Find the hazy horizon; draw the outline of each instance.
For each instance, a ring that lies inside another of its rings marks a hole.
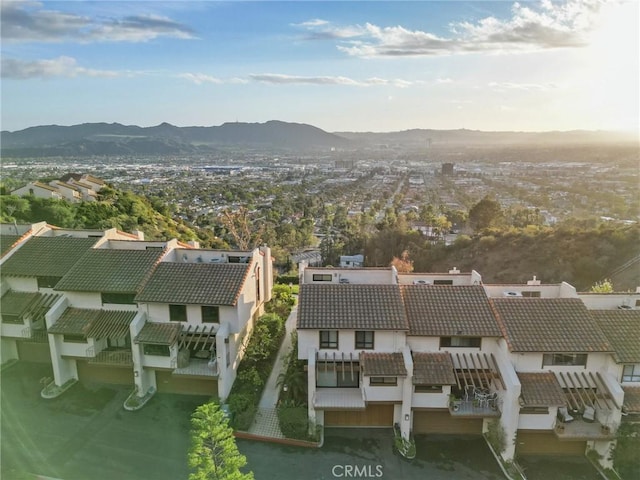
[[[270,120],[309,124],[330,132],[386,133],[415,129],[452,130],[464,129],[488,132],[564,132],[576,130],[639,133],[640,102],[638,2],[587,0],[542,1],[538,2],[159,2],[45,2],[15,1],[2,3],[2,131],[16,131],[40,125],[71,125],[100,122],[152,126],[167,122],[177,126],[216,126],[225,123],[263,123]]]

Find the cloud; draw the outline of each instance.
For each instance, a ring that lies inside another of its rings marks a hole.
[[[122,74],[113,71],[99,70],[91,69],[79,66],[74,58],[62,56],[57,58],[49,60],[40,60],[28,61],[6,58],[2,58],[1,67],[1,74],[3,78],[14,79],[49,78],[60,77],[71,78],[80,76],[93,77],[116,77]]]
[[[300,28],[306,31],[305,39],[310,40],[320,40],[343,39],[347,39],[361,36],[366,34],[366,29],[360,25],[342,26],[334,25],[328,21],[320,19],[314,19],[291,25],[297,28]]]
[[[384,79],[375,77],[363,80],[356,80],[348,77],[340,76],[300,76],[281,74],[274,74],[268,73],[266,74],[252,74],[249,76],[252,80],[264,83],[275,84],[325,85],[335,85],[365,87],[387,85],[402,88],[413,85],[415,82],[399,79]]]
[[[399,25],[384,27],[368,23],[363,26],[333,27],[329,24],[307,27],[316,34],[343,40],[336,46],[339,50],[351,56],[370,58],[377,57],[395,57],[449,55],[477,52],[514,52],[585,46],[589,44],[590,35],[598,24],[598,17],[602,3],[598,0],[570,0],[563,4],[554,4],[548,0],[544,0],[537,5],[513,3],[509,19],[499,19],[492,16],[485,17],[475,22],[457,22],[450,24],[450,35],[443,36],[421,30],[411,30]],[[351,32],[340,37],[333,32]]]
[[[517,90],[522,91],[547,91],[556,88],[556,85],[551,83],[547,84],[524,83],[502,82],[490,82],[488,86],[497,91]]]
[[[119,18],[95,18],[53,10],[46,10],[41,3],[33,2],[12,1],[2,3],[0,7],[1,21],[1,36],[3,41],[12,42],[50,42],[75,41],[83,43],[96,42],[144,42],[160,37],[187,39],[196,38],[193,30],[189,27],[162,16],[154,15],[132,15]]]
[[[185,79],[197,85],[208,84],[245,84],[249,82],[245,79],[234,77],[235,78],[224,79],[216,77],[201,73],[182,73],[177,75],[178,79],[179,78]]]

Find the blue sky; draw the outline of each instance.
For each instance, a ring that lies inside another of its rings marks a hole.
[[[499,2],[469,1],[417,2],[243,2],[77,1],[51,2],[3,1],[1,5],[2,34],[2,129],[11,131],[42,124],[67,125],[99,121],[149,126],[167,122],[177,125],[218,125],[228,121],[261,122],[273,119],[311,124],[329,131],[393,131],[414,128],[539,131],[585,129],[638,131],[639,107],[639,3],[590,0]]]

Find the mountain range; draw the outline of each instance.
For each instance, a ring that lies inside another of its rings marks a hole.
[[[264,123],[225,123],[219,126],[201,127],[179,127],[166,123],[151,127],[130,126],[117,123],[88,123],[70,126],[49,125],[32,127],[13,132],[2,131],[0,135],[1,155],[5,157],[85,156],[100,155],[162,155],[208,153],[230,148],[253,148],[296,151],[326,151],[330,149],[351,150],[381,146],[398,146],[423,148],[427,146],[467,146],[533,144],[583,144],[637,141],[637,137],[611,132],[572,131],[568,132],[485,132],[465,129],[453,130],[434,130],[418,129],[385,133],[363,132],[342,132],[330,133],[311,125],[272,120]]]

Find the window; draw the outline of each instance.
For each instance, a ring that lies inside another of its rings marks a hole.
[[[326,362],[320,362],[317,364],[316,377],[316,386],[323,388],[358,388],[360,376],[359,371],[359,362],[345,362],[343,367],[342,363]]]
[[[554,353],[550,354],[543,354],[543,367],[548,365],[563,366],[586,366],[587,360],[587,354],[573,354]]]
[[[2,314],[2,321],[3,323],[12,324],[22,324],[24,323],[22,318],[18,315],[12,314]]]
[[[442,390],[443,392],[442,386],[436,385],[415,385],[414,389],[415,393],[442,393]]]
[[[370,386],[396,386],[397,384],[397,377],[370,377]]]
[[[186,305],[169,304],[169,313],[170,321],[174,321],[185,322],[187,321],[187,316]]]
[[[170,349],[168,345],[144,344],[143,345],[143,351],[145,355],[159,356],[163,356],[167,357],[170,356]]]
[[[150,251],[157,250],[162,251],[164,247],[160,246],[147,246],[146,245],[145,250],[152,250]]]
[[[440,337],[440,348],[447,347],[462,347],[481,348],[481,337]]]
[[[202,323],[219,323],[219,306],[201,306],[201,319]]]
[[[374,349],[374,331],[355,331],[355,349]]]
[[[623,371],[622,382],[640,382],[640,363],[635,365],[625,365]]]
[[[255,278],[256,300],[256,301],[260,301],[261,299],[261,294],[260,287],[261,281],[260,283],[261,274],[260,267],[258,266],[257,265],[254,271]]]
[[[435,279],[433,283],[435,285],[453,285],[453,280],[445,280],[441,279],[439,280]]]
[[[320,331],[320,349],[338,349],[338,331],[334,330],[329,331]]]
[[[37,278],[37,282],[38,288],[53,288],[58,282],[61,278],[62,277],[52,276],[40,276],[38,277]]]
[[[134,300],[135,294],[110,293],[109,293],[101,293],[102,304],[135,304]]]
[[[70,334],[64,334],[63,336],[63,340],[64,342],[73,343],[87,343],[87,339],[84,335]]]
[[[548,414],[549,412],[549,408],[547,407],[537,407],[531,406],[529,407],[521,407],[520,410],[520,414]]]
[[[330,274],[313,274],[312,279],[315,283],[316,281],[320,282],[331,282],[332,280],[332,275]]]
[[[541,292],[539,291],[523,291],[521,292],[523,297],[538,298],[542,297],[541,296]]]

